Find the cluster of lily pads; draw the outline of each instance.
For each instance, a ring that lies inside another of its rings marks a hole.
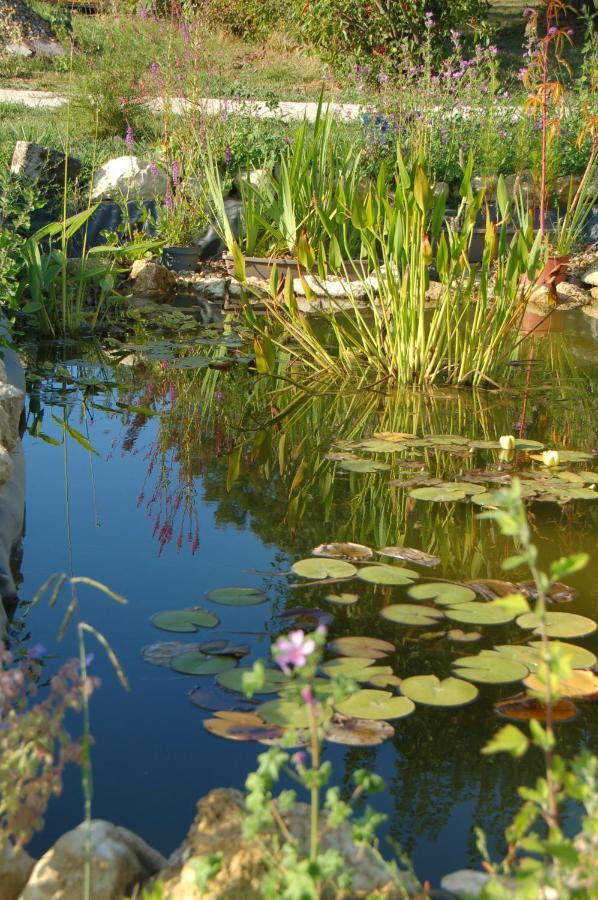
[[[327,741],[361,746],[378,744],[395,734],[391,722],[412,714],[417,706],[459,707],[477,699],[480,685],[501,685],[521,682],[526,692],[495,704],[498,713],[511,718],[542,718],[543,710],[534,693],[541,689],[536,673],[542,661],[538,616],[534,613],[519,614],[514,606],[504,599],[515,592],[534,598],[534,583],[516,583],[487,579],[460,583],[421,575],[418,571],[383,559],[408,561],[425,569],[439,564],[439,558],[408,547],[385,547],[375,552],[364,544],[328,543],[315,548],[311,557],[297,561],[286,575],[312,585],[326,585],[328,602],[342,606],[359,603],[359,594],[344,590],[348,581],[381,587],[380,618],[405,629],[439,627],[436,631],[422,633],[422,637],[468,643],[483,637],[478,630],[462,630],[458,625],[499,626],[514,622],[533,640],[497,646],[453,659],[451,675],[442,679],[432,672],[403,677],[384,661],[397,651],[394,643],[376,636],[350,635],[333,638],[326,647],[333,656],[323,662],[317,675],[319,693],[334,696],[333,680],[342,675],[358,686],[346,698],[320,710]],[[266,668],[262,686],[250,700],[243,692],[244,676],[252,667],[238,665],[251,648],[224,640],[213,640],[191,645],[173,641],[152,644],[141,652],[147,661],[190,676],[216,676],[189,692],[192,704],[215,714],[203,724],[211,734],[235,740],[256,740],[268,744],[281,742],[290,730],[296,743],[306,740],[308,708],[290,694],[288,675],[276,668]],[[558,719],[569,718],[577,712],[573,701],[598,699],[597,657],[588,649],[562,641],[591,634],[598,627],[592,619],[581,615],[551,610],[547,614],[547,637],[558,639],[568,658],[574,674],[559,685]],[[188,633],[217,627],[218,615],[200,606],[188,609],[156,613],[152,618],[153,625],[166,631]],[[233,587],[210,591],[206,597],[215,604],[248,606],[266,601],[266,595],[257,588]],[[313,628],[333,622],[333,615],[323,610],[296,607],[282,614],[289,626]],[[573,590],[566,584],[552,583],[548,598],[554,603],[573,599]],[[391,593],[399,588],[411,602],[394,602]]]
[[[366,474],[390,469],[390,464],[360,454],[394,454],[413,450],[411,459],[399,459],[399,468],[418,470],[390,482],[409,491],[409,496],[416,500],[445,503],[460,501],[473,503],[482,507],[493,506],[493,499],[489,486],[510,484],[511,474],[515,472],[521,481],[521,494],[524,499],[562,504],[575,500],[598,500],[598,473],[590,470],[573,471],[564,467],[569,464],[586,463],[595,458],[591,453],[568,450],[545,450],[542,442],[525,439],[517,439],[510,435],[501,437],[497,440],[473,440],[457,435],[430,435],[421,437],[401,432],[377,432],[372,438],[353,442],[340,441],[327,458],[335,461],[341,471]],[[433,477],[425,468],[423,451],[448,454],[453,457],[471,460],[478,451],[493,452],[498,458],[486,467],[471,469],[458,476],[458,481]],[[529,469],[529,462],[540,463],[539,467]]]

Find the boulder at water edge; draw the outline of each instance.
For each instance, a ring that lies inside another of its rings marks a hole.
[[[166,860],[140,838],[128,831],[103,820],[92,820],[91,825],[91,895],[94,900],[121,900],[131,892],[135,886],[155,874],[166,864]],[[80,900],[82,887],[87,834],[87,825],[83,823],[63,836],[36,864],[19,900]]]
[[[163,197],[167,193],[168,181],[166,173],[154,164],[143,162],[134,156],[123,156],[110,160],[98,168],[93,179],[92,199],[110,198],[116,200],[139,200],[148,201]]]
[[[0,900],[16,900],[26,884],[36,861],[22,848],[16,849],[7,841],[3,851],[0,851]]]
[[[165,300],[176,284],[177,280],[173,272],[154,260],[141,259],[134,262],[130,273],[133,293],[137,296],[147,296],[158,301],[161,297]]]

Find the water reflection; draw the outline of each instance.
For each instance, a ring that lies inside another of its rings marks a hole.
[[[39,357],[30,384],[29,429],[60,440],[62,432],[51,413],[91,440],[101,454],[92,460],[94,480],[112,487],[105,517],[117,534],[101,534],[93,540],[115,556],[123,542],[128,550],[112,569],[108,553],[89,574],[133,597],[123,627],[112,616],[102,626],[116,641],[125,670],[132,675],[133,699],[116,694],[108,682],[98,696],[96,734],[99,785],[115,763],[126,789],[121,797],[97,792],[104,816],[131,825],[168,852],[186,830],[198,794],[224,783],[240,786],[256,751],[220,741],[204,733],[184,694],[195,682],[151,670],[138,660],[141,645],[160,638],[147,621],[157,609],[202,602],[204,589],[220,586],[209,578],[264,585],[270,602],[240,624],[232,618],[227,626],[254,631],[254,653],[264,655],[286,608],[298,605],[323,607],[325,587],[293,588],[276,573],[323,541],[354,540],[374,546],[402,543],[440,556],[443,564],[434,574],[462,578],[501,577],[500,562],[512,550],[490,522],[480,522],[471,506],[414,503],[405,490],[388,483],[413,471],[406,462],[448,479],[483,466],[488,457],[457,447],[437,455],[424,447],[387,459],[390,470],[363,474],[343,472],[338,460],[328,456],[340,444],[380,432],[463,435],[485,439],[513,433],[576,449],[594,450],[596,368],[577,367],[565,334],[538,339],[531,366],[522,365],[517,389],[507,391],[390,391],[387,385],[311,383],[307,387],[283,371],[261,375],[252,370],[238,345],[148,342],[135,350],[122,350],[126,365],[91,347],[87,358],[72,360],[68,347],[50,371]],[[510,686],[485,688],[478,704],[456,711],[422,709],[397,725],[394,741],[370,750],[327,748],[347,792],[352,770],[365,765],[381,772],[390,784],[382,802],[390,816],[389,831],[414,857],[420,875],[434,880],[449,869],[478,862],[471,825],[482,822],[493,847],[502,847],[502,831],[517,805],[516,785],[537,775],[542,761],[531,754],[524,763],[480,756],[480,749],[497,727],[493,702],[514,692]],[[364,585],[357,606],[336,610],[331,634],[374,634],[390,638],[398,648],[391,662],[397,674],[449,674],[455,653],[445,640],[427,640],[418,629],[397,628],[381,621],[378,612],[391,590]],[[571,550],[595,552],[598,523],[597,504],[578,502],[565,505],[534,504],[531,511],[543,562]],[[598,724],[589,707],[558,731],[564,754],[596,743]],[[591,571],[574,576],[579,597],[569,608],[596,617],[598,597]],[[176,811],[158,824],[148,821],[147,776]],[[47,470],[61,450],[37,440],[31,452],[33,476]],[[58,565],[36,530],[27,545],[28,559],[43,560],[46,575]],[[70,459],[72,488],[80,494],[87,485],[89,458],[83,451]],[[475,649],[522,636],[513,625],[489,630]],[[47,504],[48,527],[61,534],[62,512]],[[72,510],[74,533],[90,534],[77,507]],[[131,761],[110,748],[124,741],[137,748]],[[87,557],[79,546],[78,567],[96,558],[95,542]],[[256,576],[250,569],[271,571],[271,577]],[[56,808],[71,811],[65,796]],[[188,789],[188,773],[193,765],[194,780]]]

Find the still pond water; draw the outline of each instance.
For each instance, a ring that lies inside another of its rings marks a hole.
[[[94,456],[69,435],[61,447],[27,433],[24,439],[28,470],[27,521],[20,595],[29,599],[52,572],[72,572],[99,580],[129,599],[124,608],[84,588],[80,615],[106,636],[126,671],[131,690],[125,694],[98,646],[91,670],[103,680],[92,701],[94,815],[131,828],[167,855],[181,842],[192,820],[197,799],[216,786],[240,787],[262,748],[257,744],[222,740],[205,732],[201,721],[211,716],[191,704],[186,693],[203,680],[147,664],[140,655],[143,646],[162,640],[198,641],[197,636],[159,632],[149,621],[154,612],[202,604],[218,614],[221,624],[198,638],[226,637],[251,645],[252,657],[268,656],[271,639],[289,627],[279,616],[291,606],[315,607],[334,613],[330,635],[371,635],[393,641],[397,652],[384,660],[401,676],[428,673],[449,676],[453,658],[524,638],[516,624],[484,627],[479,643],[463,644],[421,636],[430,629],[396,625],[378,617],[382,603],[406,601],[404,587],[383,588],[354,581],[348,589],[360,594],[354,607],[330,606],[323,586],[290,587],[297,580],[278,575],[323,542],[353,540],[375,548],[398,543],[440,556],[440,566],[419,573],[453,579],[503,578],[500,563],[512,550],[491,523],[478,521],[476,505],[417,502],[389,481],[425,472],[448,479],[498,461],[497,452],[453,444],[446,449],[418,447],[396,454],[357,452],[343,444],[388,431],[492,440],[510,433],[558,447],[595,453],[598,382],[596,344],[587,318],[572,312],[567,333],[537,340],[535,364],[520,371],[517,390],[506,392],[387,392],[383,384],[368,392],[354,383],[339,393],[305,394],[250,371],[233,334],[223,344],[217,329],[176,344],[145,336],[109,356],[94,347],[27,348],[29,363],[28,427],[62,441],[64,420],[88,438],[98,455]],[[524,762],[480,755],[480,749],[501,724],[492,704],[520,690],[512,685],[481,686],[478,701],[456,710],[418,706],[413,716],[395,721],[395,738],[371,749],[326,745],[338,782],[349,787],[351,771],[365,766],[383,775],[389,788],[375,804],[389,816],[387,831],[411,855],[418,875],[436,884],[447,871],[480,864],[472,826],[483,825],[493,853],[503,850],[502,833],[517,806],[516,786],[537,776],[541,761],[529,754]],[[597,552],[598,502],[576,500],[564,506],[551,502],[532,503],[530,510],[543,563],[571,551]],[[59,612],[45,604],[18,613],[15,625],[25,640],[63,656],[76,654],[73,630],[58,645]],[[83,816],[77,769],[68,773],[63,795],[52,801],[43,833],[35,838],[31,850],[39,854]],[[564,753],[597,745],[597,707],[586,706],[558,731]],[[578,597],[562,609],[597,618],[598,584],[593,566],[570,578]],[[250,607],[214,606],[205,592],[233,584],[264,589],[268,602]],[[332,450],[391,466],[364,472],[345,471],[341,460],[325,458]],[[576,642],[597,651],[596,634]],[[205,368],[217,356],[223,369]],[[596,470],[598,459],[580,467]]]

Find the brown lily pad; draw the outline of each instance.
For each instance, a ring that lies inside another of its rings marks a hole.
[[[217,684],[211,684],[195,688],[187,693],[191,703],[201,709],[212,711],[251,712],[257,707],[260,701],[247,698],[243,694],[226,689]]]
[[[498,701],[493,705],[498,714],[506,718],[519,721],[525,721],[534,720],[542,722],[546,721],[546,706],[539,700],[525,693],[523,693]],[[565,698],[558,701],[553,705],[553,720],[558,723],[574,719],[578,712],[577,708],[571,700]]]
[[[243,741],[260,741],[266,739],[280,739],[285,731],[280,727],[266,722],[258,715],[252,712],[218,711],[215,718],[205,720],[203,724],[205,729],[213,735],[230,740]]]
[[[336,712],[326,730],[325,739],[330,742],[343,745],[360,747],[367,746],[376,746],[393,737],[395,732],[393,726],[388,722],[381,720],[352,718]]]
[[[388,546],[376,551],[381,555],[412,562],[416,564],[428,567],[433,567],[439,565],[442,560],[438,557],[424,552],[417,549],[397,546]]]
[[[176,656],[182,653],[189,652],[201,652],[201,644],[193,644],[177,641],[165,641],[144,646],[141,651],[141,655],[144,661],[153,665],[169,668],[172,660]]]
[[[330,543],[322,544],[312,550],[312,555],[316,556],[353,561],[361,561],[370,559],[373,555],[373,550],[367,546],[356,543],[347,542],[349,543]]]
[[[280,617],[285,623],[285,627],[298,627],[315,629],[320,625],[326,626],[330,625],[334,618],[332,614],[326,611],[307,607],[294,607],[281,613]]]

